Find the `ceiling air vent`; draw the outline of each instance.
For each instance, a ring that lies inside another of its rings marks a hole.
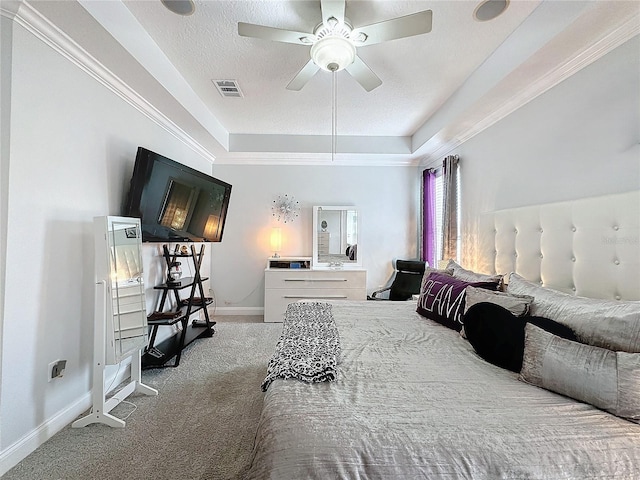
[[[236,81],[234,80],[212,80],[221,95],[224,97],[244,97]]]

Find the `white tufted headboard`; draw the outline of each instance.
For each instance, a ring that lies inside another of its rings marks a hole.
[[[498,211],[484,215],[479,219],[478,270],[483,272],[504,274],[514,271],[529,280],[554,289],[587,297],[626,300],[640,300],[640,191]]]

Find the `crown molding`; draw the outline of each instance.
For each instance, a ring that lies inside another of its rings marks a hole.
[[[0,3],[0,15],[10,20],[14,19],[23,0],[2,0]]]
[[[418,159],[409,155],[388,155],[336,153],[332,159],[330,153],[286,153],[260,152],[256,153],[246,152],[238,152],[217,156],[216,165],[251,165],[328,166],[353,166],[364,167],[379,166],[412,167],[418,166]]]
[[[100,83],[195,152],[210,162],[214,162],[216,158],[212,153],[151,104],[121,79],[85,50],[72,39],[40,13],[31,5],[25,2],[18,2],[18,9],[5,9],[3,0],[2,15],[10,18],[15,22]],[[12,6],[17,2],[10,2]]]

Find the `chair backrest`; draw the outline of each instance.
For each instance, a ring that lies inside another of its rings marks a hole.
[[[425,269],[425,261],[396,260],[396,274],[391,286],[389,294],[389,300],[402,301],[410,299],[413,294],[419,294],[422,279]]]

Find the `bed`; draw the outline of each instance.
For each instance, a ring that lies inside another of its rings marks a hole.
[[[640,360],[640,312],[639,291],[622,287],[616,272],[601,277],[603,296],[623,299],[588,299],[573,295],[575,286],[592,284],[570,274],[553,277],[569,281],[557,290],[544,286],[545,268],[520,261],[513,270],[528,271],[530,279],[513,272],[506,289],[513,296],[532,297],[528,313],[557,318],[577,331],[583,343],[553,338],[554,343],[534,342],[554,335],[526,324],[526,342],[522,372],[509,371],[484,360],[457,329],[417,313],[416,302],[322,302],[323,309],[329,309],[341,341],[334,381],[311,383],[277,377],[269,382],[256,437],[253,460],[247,477],[252,479],[403,478],[458,479],[494,478],[517,479],[640,479]],[[640,261],[637,223],[631,215],[605,227],[617,233],[605,238],[597,228],[590,233],[606,240],[603,251],[608,252],[603,268]],[[595,370],[571,372],[595,363],[599,368],[592,388],[582,389]],[[637,209],[637,191],[624,197],[625,210]],[[556,386],[536,382],[535,375],[564,379]],[[552,242],[564,254],[576,255],[571,244]],[[579,362],[564,355],[571,350],[562,341],[578,347]],[[574,215],[581,205],[562,205],[560,210]],[[555,224],[581,231],[581,224],[559,222]],[[488,249],[493,263],[499,258],[498,249]],[[313,302],[307,302],[309,316],[318,306]],[[494,242],[504,242],[496,235],[501,228],[493,228]],[[621,202],[620,196],[611,196],[602,201]],[[622,278],[633,282],[638,277],[622,273]],[[554,257],[547,242],[541,251]],[[574,381],[573,390],[557,393]],[[496,219],[519,219],[499,213]],[[621,215],[618,210],[610,209],[610,215]],[[523,252],[522,247],[514,246],[514,252]],[[535,348],[543,349],[538,359]],[[545,224],[542,230],[555,231]],[[524,216],[531,222],[530,210]]]

